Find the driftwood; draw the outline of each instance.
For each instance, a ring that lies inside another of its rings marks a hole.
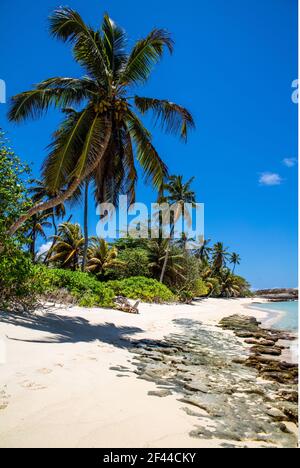
[[[127,313],[137,314],[139,313],[138,308],[140,301],[138,301],[133,305],[131,305],[129,301],[126,297],[120,296],[116,296],[118,297],[114,298],[114,302],[116,306],[117,309]]]

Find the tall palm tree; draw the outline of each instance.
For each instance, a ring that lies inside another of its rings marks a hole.
[[[9,232],[13,234],[30,217],[39,211],[43,211],[54,207],[68,199],[87,178],[93,178],[96,188],[95,193],[97,202],[115,200],[119,192],[124,190],[134,201],[137,176],[135,158],[139,162],[147,180],[151,181],[154,187],[160,188],[167,175],[167,168],[154,147],[151,134],[144,126],[136,111],[143,115],[151,111],[156,122],[160,122],[163,130],[177,134],[186,142],[188,130],[194,127],[194,121],[187,109],[170,101],[132,95],[133,87],[147,82],[154,66],[161,58],[165,50],[173,51],[173,42],[168,32],[161,29],[154,29],[145,38],[138,41],[130,52],[126,52],[126,33],[105,14],[100,30],[94,30],[86,24],[78,13],[70,8],[63,7],[54,11],[50,18],[50,33],[56,38],[72,44],[74,58],[83,68],[86,74],[82,78],[62,77],[52,77],[40,83],[32,90],[23,92],[12,99],[9,117],[11,121],[20,122],[30,117],[39,117],[52,105],[57,108],[75,107],[77,111],[66,114],[50,145],[50,153],[43,164],[43,176],[48,190],[53,196],[50,200],[36,204],[12,225]]]
[[[229,253],[228,255],[228,250],[224,245],[222,242],[217,242],[213,247],[212,258],[214,271],[220,272],[221,268],[225,266],[228,259]]]
[[[58,263],[64,268],[75,270],[78,268],[80,257],[82,256],[84,243],[84,238],[82,234],[81,228],[79,224],[74,224],[65,222],[61,224],[58,228],[58,235],[53,236],[55,242],[53,246],[50,250],[50,257],[48,261]]]
[[[103,239],[98,238],[93,240],[91,245],[88,250],[88,260],[86,270],[97,275],[99,277],[103,277],[108,269],[113,269],[117,267],[121,267],[125,266],[125,263],[117,259],[118,251],[116,247],[109,247],[109,244]]]
[[[240,294],[240,285],[238,280],[236,276],[231,273],[230,270],[226,270],[222,275],[221,284],[221,295],[225,297],[238,297]]]
[[[230,255],[230,259],[229,261],[232,265],[233,263],[232,273],[234,273],[236,265],[240,265],[241,259],[240,255],[234,252]]]
[[[179,276],[184,280],[182,263],[184,257],[181,251],[179,254],[178,249],[170,248],[169,239],[152,239],[147,242],[146,249],[148,255],[149,261],[149,269],[151,270],[153,277],[157,279],[160,277],[163,266],[165,264],[165,279],[170,280],[175,278]]]
[[[206,239],[208,240],[204,240],[200,248],[195,252],[195,256],[201,260],[201,262],[208,262],[212,248],[208,246],[211,241],[211,239]]]
[[[30,241],[29,249],[33,263],[35,263],[36,259],[36,242],[39,235],[45,240],[47,240],[47,236],[45,232],[45,228],[51,228],[52,226],[51,222],[48,221],[50,215],[47,211],[43,213],[38,213],[33,216],[30,221],[29,226],[29,231],[27,237]]]
[[[164,262],[162,268],[160,277],[160,281],[162,284],[164,277],[170,249],[170,245],[171,239],[173,235],[176,222],[183,213],[185,203],[196,203],[196,196],[194,191],[192,191],[190,186],[194,179],[194,177],[183,183],[183,176],[179,175],[174,175],[169,177],[167,183],[163,184],[163,191],[168,193],[160,198],[160,202],[168,202],[171,207],[176,205],[176,209],[173,216],[170,233],[170,237],[167,248]]]

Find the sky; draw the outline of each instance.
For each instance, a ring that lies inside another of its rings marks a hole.
[[[51,76],[80,76],[84,73],[73,60],[69,46],[51,38],[48,31],[47,17],[59,4],[67,5],[79,11],[85,21],[96,27],[100,24],[103,13],[108,12],[111,18],[128,31],[130,45],[156,27],[168,29],[175,42],[174,55],[165,57],[155,68],[149,83],[135,92],[141,95],[168,99],[183,105],[191,111],[196,121],[196,130],[190,134],[187,145],[172,136],[163,134],[157,129],[153,129],[153,141],[172,174],[182,174],[185,178],[196,177],[193,185],[198,201],[205,204],[205,236],[214,242],[221,241],[233,251],[240,253],[242,262],[236,271],[247,278],[254,288],[297,286],[297,106],[292,100],[293,82],[297,77],[297,0],[291,0],[179,0],[153,0],[148,4],[135,0],[92,0],[44,1],[0,0],[0,35],[1,53],[0,78],[6,82],[8,100],[12,96]],[[61,118],[59,111],[51,111],[43,118],[17,125],[7,122],[8,104],[0,104],[0,125],[5,131],[16,153],[25,161],[32,163],[33,176],[38,177],[41,165],[47,153],[46,147]],[[146,202],[155,201],[155,192],[140,179],[137,192],[138,201]],[[89,231],[94,235],[97,218],[91,195],[89,214]],[[72,207],[73,220],[82,222],[83,214],[82,206]]]

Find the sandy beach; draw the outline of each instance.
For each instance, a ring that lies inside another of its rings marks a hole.
[[[25,317],[0,314],[0,336],[2,352],[0,359],[0,447],[220,447],[224,441],[217,439],[201,439],[190,437],[189,433],[193,428],[195,419],[182,410],[182,403],[178,401],[178,394],[172,394],[164,398],[148,395],[148,391],[156,391],[156,383],[137,378],[129,349],[136,340],[159,340],[172,333],[181,333],[173,319],[187,319],[199,321],[221,333],[232,335],[232,332],[215,328],[220,319],[233,314],[251,315],[261,320],[265,320],[267,313],[247,308],[254,300],[250,299],[206,299],[194,305],[160,305],[140,304],[140,315],[132,315],[114,310],[58,307],[43,310],[32,316]],[[246,446],[257,447],[258,442],[248,440]]]

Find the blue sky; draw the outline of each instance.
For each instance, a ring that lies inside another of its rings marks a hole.
[[[170,31],[175,41],[175,52],[172,57],[166,56],[156,68],[150,81],[139,94],[169,99],[188,107],[195,117],[197,128],[185,146],[173,137],[164,135],[157,130],[153,132],[155,145],[168,165],[170,173],[182,174],[187,178],[195,176],[194,188],[200,202],[204,202],[206,208],[205,219],[206,237],[223,243],[242,256],[242,263],[237,272],[247,277],[254,287],[297,286],[297,165],[291,162],[297,155],[297,105],[291,101],[292,81],[297,78],[297,0],[185,0],[152,0],[146,8],[139,0],[120,1],[68,0],[67,4],[80,12],[86,21],[97,27],[104,11],[128,31],[130,39],[129,44],[145,35],[154,27],[163,27]],[[0,78],[6,81],[8,97],[28,89],[35,83],[52,76],[80,76],[81,72],[72,59],[69,47],[51,38],[47,30],[47,18],[50,12],[62,2],[47,0],[36,2],[1,0],[0,13],[0,32],[1,54]],[[0,104],[0,125],[7,133],[13,147],[22,159],[33,163],[34,176],[38,176],[50,137],[60,119],[59,112],[51,111],[44,118],[16,126],[7,122],[7,105]],[[148,202],[155,199],[152,190],[140,182],[138,188],[138,200]],[[90,232],[94,234],[96,219],[94,204],[90,202]],[[74,220],[82,221],[82,207],[72,208]]]

